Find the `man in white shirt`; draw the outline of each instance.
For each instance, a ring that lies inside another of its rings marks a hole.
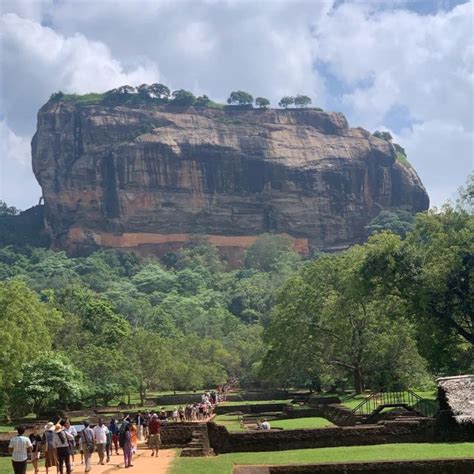
[[[12,463],[13,469],[15,474],[26,474],[28,455],[28,453],[32,451],[32,443],[28,437],[24,436],[25,430],[25,426],[19,426],[17,430],[18,435],[11,439],[9,445],[9,450],[12,454]]]
[[[264,430],[270,430],[270,425],[269,423],[265,418],[261,424],[261,429]]]
[[[97,451],[99,455],[99,461],[101,465],[105,465],[104,464],[105,449],[107,441],[107,435],[109,431],[106,425],[104,424],[101,418],[98,421],[98,425],[93,428],[94,436],[95,443],[97,447]]]

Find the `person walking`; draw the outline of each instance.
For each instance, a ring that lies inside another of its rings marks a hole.
[[[97,427],[96,425],[93,430],[95,443],[99,457],[99,464],[104,465],[104,461],[107,439],[107,435],[109,431],[107,427],[103,422],[102,418],[99,418]]]
[[[39,433],[39,426],[35,425],[32,433],[31,433],[29,438],[32,444],[31,460],[34,468],[34,473],[37,474],[39,471],[38,461],[39,461],[41,455],[42,439]]]
[[[60,424],[56,424],[54,431],[54,437],[53,444],[57,451],[59,473],[63,474],[63,466],[66,466],[66,474],[71,474],[70,453],[70,443],[73,439],[71,435],[65,431],[64,426]]]
[[[132,450],[133,454],[136,454],[138,445],[137,427],[134,423],[130,423],[130,428],[131,440]]]
[[[54,425],[52,422],[48,422],[44,429],[42,440],[42,444],[44,448],[45,452],[45,462],[46,474],[49,474],[49,468],[54,467],[57,471],[58,464],[57,455],[57,451],[54,444]]]
[[[160,432],[161,424],[156,414],[152,416],[152,417],[149,423],[149,447],[152,451],[152,456],[158,457],[158,452],[160,447],[161,441]]]
[[[29,438],[24,435],[26,428],[22,425],[18,427],[17,432],[18,434],[10,440],[9,445],[9,450],[12,454],[12,462],[13,470],[15,474],[26,474],[28,455],[32,450],[32,444]]]
[[[130,423],[127,423],[124,427],[122,445],[123,443],[124,463],[126,468],[133,467],[132,462],[133,455],[131,437],[130,427]]]
[[[118,436],[119,432],[119,428],[117,422],[113,417],[109,425],[109,431],[111,432],[112,436],[112,444],[116,454],[118,455],[119,453],[119,443],[118,445],[119,438]]]
[[[89,421],[84,421],[84,427],[83,431],[81,431],[80,435],[83,452],[85,467],[85,473],[89,472],[91,469],[91,458],[94,451],[94,433],[90,426]]]
[[[70,447],[71,465],[74,466],[75,458],[76,442],[77,436],[77,432],[76,428],[72,425],[69,418],[66,418],[64,422],[64,427],[66,432],[70,434],[72,436],[72,440],[70,440]]]

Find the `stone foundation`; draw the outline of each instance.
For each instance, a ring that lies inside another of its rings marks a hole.
[[[232,474],[290,474],[335,473],[348,474],[346,473],[371,474],[472,474],[474,471],[474,459],[439,459],[437,460],[397,461],[363,462],[343,463],[330,463],[308,464],[276,466],[235,466]]]

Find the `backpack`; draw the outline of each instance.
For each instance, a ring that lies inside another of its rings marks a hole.
[[[119,430],[118,435],[118,439],[120,448],[122,448],[125,446],[126,440],[126,434],[125,427],[122,426]]]

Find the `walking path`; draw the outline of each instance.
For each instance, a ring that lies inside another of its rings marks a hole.
[[[109,474],[116,473],[120,470],[127,474],[165,474],[167,473],[172,461],[176,455],[176,450],[171,449],[159,450],[159,457],[152,457],[150,450],[139,449],[137,454],[133,458],[133,467],[126,469],[124,467],[123,455],[112,455],[109,463],[104,465],[99,465],[97,452],[93,454],[92,461],[92,469],[89,474]],[[76,455],[76,461],[73,469],[73,474],[77,474],[84,473],[84,465],[80,465],[80,456]],[[49,474],[56,474],[56,470],[52,467]],[[43,466],[38,472],[45,473],[46,471]]]

